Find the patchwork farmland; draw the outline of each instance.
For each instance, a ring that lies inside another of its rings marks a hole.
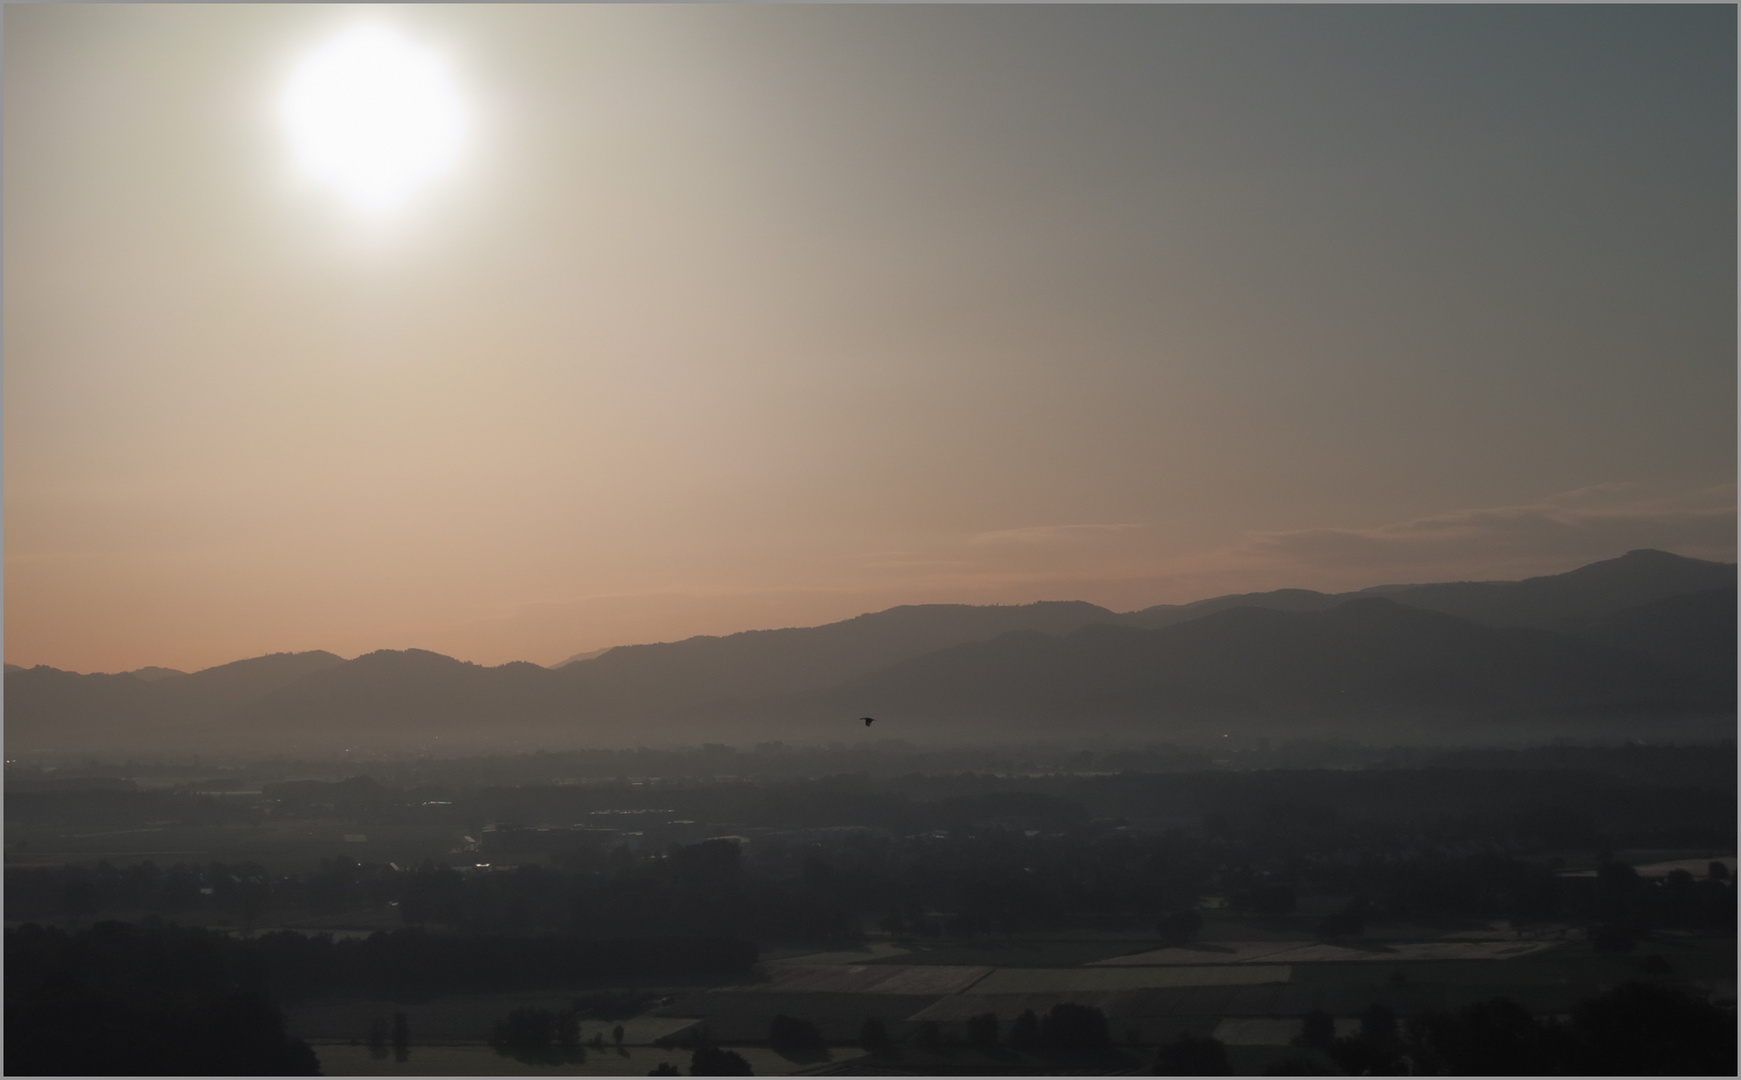
[[[220,991],[237,971],[256,971],[305,1067],[333,1074],[595,1075],[747,1068],[758,1074],[1024,1074],[1307,1070],[1456,1072],[1440,1051],[1480,1043],[1444,1027],[1497,1021],[1536,1040],[1536,1071],[1590,1071],[1599,1036],[1635,1030],[1655,1040],[1629,1062],[1704,1073],[1712,1062],[1672,1056],[1689,1041],[1609,1016],[1675,1015],[1720,1047],[1735,1013],[1733,774],[1708,747],[1526,751],[1474,760],[1423,750],[1419,766],[1374,763],[1356,746],[1347,766],[1117,773],[1075,753],[1052,775],[1010,760],[999,774],[913,772],[901,757],[878,778],[636,780],[616,775],[624,759],[537,758],[468,766],[515,783],[467,781],[455,765],[408,762],[375,778],[285,779],[310,767],[280,763],[160,789],[122,778],[52,776],[12,767],[7,792],[7,953],[38,972],[8,983],[26,997],[58,971],[84,977],[93,956],[144,962],[171,949]],[[793,767],[787,750],[699,751],[692,767]],[[327,848],[276,845],[302,835],[326,838]],[[565,781],[589,767],[609,770],[595,784]]]

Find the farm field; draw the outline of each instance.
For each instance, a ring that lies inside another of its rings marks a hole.
[[[1044,777],[1016,784],[1001,776],[674,784],[656,791],[593,791],[572,783],[387,785],[356,776],[274,790],[296,798],[243,804],[263,782],[226,796],[53,786],[8,792],[8,930],[39,953],[43,971],[81,968],[96,941],[118,969],[181,949],[219,986],[238,963],[259,964],[289,1034],[318,1047],[328,1073],[348,1075],[641,1075],[666,1062],[686,1072],[698,1042],[742,1051],[759,1073],[1147,1073],[1159,1049],[1186,1034],[1220,1041],[1236,1074],[1258,1074],[1292,1055],[1304,1015],[1320,1010],[1346,1035],[1377,1005],[1406,1020],[1506,998],[1536,1018],[1562,1017],[1635,981],[1729,1004],[1736,998],[1730,790],[1700,788],[1683,803],[1586,773],[1298,770]],[[664,806],[689,839],[623,829],[618,847],[518,853],[513,831],[599,819],[630,826],[628,803]],[[1565,795],[1578,819],[1614,832],[1613,849],[1570,846],[1571,824],[1530,816],[1544,786]],[[1202,821],[1156,836],[1115,823],[1173,805],[1194,806]],[[585,1056],[553,1065],[537,1055],[576,1009]],[[488,1043],[517,1010],[512,1036],[528,1060],[499,1056]],[[810,1027],[831,1051],[801,1061],[769,1048],[810,1044]],[[403,1062],[381,1045],[402,1015],[411,1049]],[[865,1062],[858,1052],[873,1019],[891,1046]],[[1086,1041],[1059,1035],[1073,1015],[1091,1027]],[[1624,795],[1634,828],[1601,808]],[[1091,1015],[1056,1010],[1066,1004],[1099,1010],[1110,1050]],[[1512,791],[1503,819],[1488,813],[1496,791]],[[1437,794],[1428,811],[1411,807],[1422,785]]]
[[[788,964],[822,965],[845,964],[863,964],[878,961],[894,961],[899,957],[911,957],[915,949],[886,942],[877,942],[860,948],[802,954],[794,956],[779,958],[780,962]]]
[[[768,965],[766,980],[731,988],[762,993],[823,993],[919,995],[938,995],[960,993],[993,972],[991,968],[979,966],[948,966],[892,965],[875,967],[851,965]]]
[[[974,984],[975,991],[981,993],[1078,993],[1202,986],[1230,986],[1288,982],[1292,970],[1284,965],[1254,965],[1237,967],[1227,966],[1094,968],[1008,969],[995,971]]]
[[[499,1054],[485,1045],[413,1046],[405,1062],[397,1062],[390,1053],[379,1057],[366,1046],[343,1044],[321,1044],[313,1046],[326,1076],[644,1076],[661,1064],[671,1064],[687,1075],[692,1053],[686,1050],[634,1047],[588,1052],[582,1061],[551,1065],[527,1063]],[[768,1048],[750,1046],[732,1048],[749,1062],[756,1076],[777,1076],[815,1069],[820,1062],[813,1060],[796,1061]],[[827,1063],[841,1063],[864,1056],[861,1050],[836,1049],[830,1052]]]
[[[658,1016],[681,1019],[705,1031],[710,1038],[729,1045],[766,1041],[772,1016],[780,1015],[798,1017],[815,1025],[823,1039],[832,1045],[856,1046],[864,1022],[871,1017],[882,1021],[896,1042],[916,1036],[919,1027],[909,1019],[936,1002],[961,1000],[959,995],[907,995],[847,993],[770,993],[750,991],[705,991],[678,998],[673,1005],[655,1010]]]
[[[527,1007],[558,1011],[568,1006],[573,995],[548,993],[484,995],[448,995],[421,1002],[399,1003],[377,998],[353,998],[307,1001],[286,1007],[287,1028],[310,1042],[347,1043],[365,1038],[375,1020],[390,1022],[396,1012],[406,1015],[412,1043],[484,1043],[489,1037],[496,1022],[515,1009]],[[582,1041],[589,1041],[598,1034],[611,1041],[613,1026],[622,1024],[627,1045],[646,1045],[695,1025],[693,1020],[645,1015],[618,1021],[582,1020],[580,1027]]]
[[[908,943],[903,946],[910,952],[857,961],[868,964],[977,965],[995,967],[1073,967],[1117,956],[1152,950],[1163,946],[1164,942],[1152,935],[1084,935],[1020,936],[1015,938],[933,943]]]
[[[1292,963],[1322,961],[1364,962],[1410,960],[1496,960],[1513,959],[1555,947],[1553,942],[1482,942],[1441,941],[1437,942],[1378,943],[1362,946],[1322,943],[1301,943],[1296,947],[1272,954],[1265,958],[1267,962]]]
[[[1231,941],[1223,942],[1202,941],[1103,959],[1089,962],[1091,966],[1135,966],[1220,964],[1247,963],[1291,950],[1304,943],[1279,941],[1269,942]]]
[[[1216,943],[1255,962],[1164,964],[1085,964],[1074,967],[797,963],[792,958],[762,965],[766,979],[680,993],[670,1004],[621,1022],[631,1051],[698,1028],[725,1045],[738,1047],[765,1042],[771,1017],[783,1014],[808,1020],[836,1050],[853,1047],[866,1018],[880,1018],[898,1043],[909,1044],[929,1022],[945,1042],[962,1039],[968,1017],[992,1012],[1005,1030],[1026,1009],[1044,1015],[1055,1003],[1074,1002],[1102,1009],[1117,1040],[1151,1045],[1187,1031],[1202,1035],[1225,1031],[1224,1043],[1251,1048],[1282,1046],[1294,1036],[1303,1013],[1319,1008],[1347,1024],[1374,1003],[1406,1015],[1454,1009],[1504,995],[1538,1014],[1560,1014],[1591,993],[1652,974],[1734,999],[1735,959],[1732,941],[1662,933],[1628,953],[1599,953],[1580,941],[1558,943],[1515,958],[1466,950],[1483,942],[1389,943],[1371,959],[1262,963],[1267,947],[1301,951],[1299,943]],[[481,1051],[459,1047],[451,1060],[422,1041],[482,1044],[496,1021],[520,1006],[560,1010],[580,988],[570,991],[446,996],[409,1004],[369,998],[306,1001],[287,1008],[287,1028],[358,1068],[391,1075],[396,1063],[369,1058],[362,1041],[373,1022],[406,1013],[416,1065],[467,1072],[490,1065],[489,1075],[560,1073],[557,1068],[465,1056]],[[609,1038],[613,1022],[582,1020],[582,1039]],[[572,1075],[597,1074],[598,1062]],[[844,949],[826,959],[863,953]]]
[[[863,951],[845,950],[784,958],[785,963],[909,964],[1047,968],[1098,965],[1196,964],[1245,962],[1320,943],[1313,936],[1313,918],[1245,919],[1210,915],[1197,939],[1175,946],[1151,934],[1108,934],[1080,933],[937,942],[874,943]],[[1425,943],[1549,941],[1564,936],[1564,927],[1537,927],[1521,940],[1511,927],[1468,922],[1448,925],[1386,925],[1373,927],[1348,956],[1323,955],[1315,959],[1360,959],[1388,948],[1417,947]],[[1505,956],[1513,954],[1495,948],[1467,954]],[[1420,958],[1455,958],[1454,953],[1439,957],[1431,950]]]
[[[451,862],[463,858],[452,853],[459,843],[459,832],[447,827],[378,823],[358,827],[326,822],[265,822],[258,824],[167,824],[120,830],[83,830],[8,822],[5,831],[5,864],[10,867],[47,866],[105,860],[120,866],[150,860],[161,866],[195,862],[258,863],[276,872],[304,871],[318,866],[321,860],[345,857],[355,860],[413,865],[426,858]],[[347,835],[364,837],[362,841],[344,839]]]
[[[1716,990],[1716,997],[1733,999],[1735,963],[1732,942],[1684,935],[1661,935],[1630,953],[1598,953],[1583,942],[1525,942],[1529,952],[1510,952],[1519,942],[1443,941],[1370,945],[1348,950],[1368,959],[1318,959],[1283,965],[1260,962],[1268,947],[1300,952],[1316,947],[1297,942],[1246,943],[1253,962],[1155,965],[1086,964],[1075,967],[995,967],[961,965],[952,990],[947,965],[850,965],[829,969],[828,980],[793,972],[789,979],[692,994],[660,1012],[696,1020],[724,1042],[762,1039],[769,1017],[782,1013],[811,1020],[830,1042],[851,1042],[863,1017],[879,1016],[897,1040],[909,1039],[929,1024],[946,1043],[964,1038],[967,1018],[991,1012],[1004,1030],[1026,1009],[1043,1016],[1056,1003],[1074,1002],[1103,1010],[1116,1042],[1152,1045],[1188,1032],[1205,1036],[1225,1029],[1238,1068],[1259,1073],[1298,1034],[1300,1015],[1317,1008],[1329,1013],[1346,1029],[1372,1004],[1384,1005],[1404,1015],[1458,1009],[1477,1001],[1506,996],[1539,1015],[1562,1014],[1593,992],[1665,970],[1677,981]],[[878,968],[891,969],[933,996],[865,992],[879,984],[862,981]],[[923,971],[924,983],[908,971]],[[773,985],[791,992],[768,992]]]

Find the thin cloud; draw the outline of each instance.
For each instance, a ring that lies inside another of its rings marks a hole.
[[[1076,541],[1103,535],[1127,533],[1144,529],[1144,525],[1128,523],[1086,523],[1061,525],[1035,526],[979,533],[969,539],[972,544],[997,544],[1050,545]]]
[[[1733,560],[1736,544],[1736,507],[1733,487],[1708,489],[1655,498],[1634,496],[1628,502],[1624,485],[1603,485],[1551,496],[1533,504],[1474,509],[1422,517],[1367,529],[1323,528],[1250,534],[1238,550],[1249,557],[1310,567],[1340,568],[1385,566],[1454,567],[1490,564],[1497,570],[1513,564],[1547,559],[1590,560],[1609,558],[1635,548],[1655,547],[1704,558]]]

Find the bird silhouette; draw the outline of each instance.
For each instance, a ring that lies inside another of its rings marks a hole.
[[[865,726],[868,727],[875,722],[874,718],[868,717],[863,717],[862,719]]]

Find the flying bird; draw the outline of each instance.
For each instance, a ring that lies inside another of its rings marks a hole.
[[[865,726],[868,727],[875,722],[874,718],[868,717],[863,717],[862,719]]]

